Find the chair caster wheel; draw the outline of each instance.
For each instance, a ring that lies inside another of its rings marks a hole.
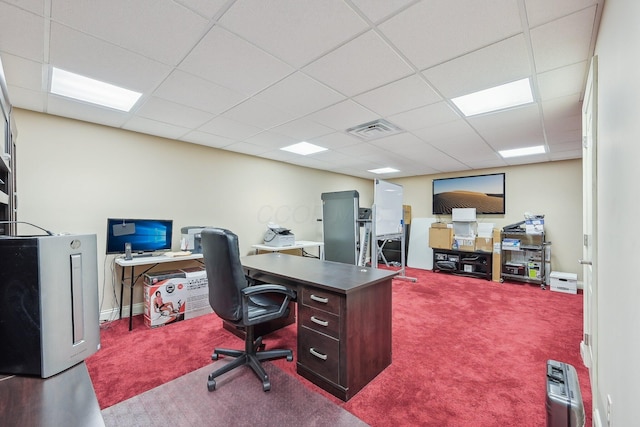
[[[207,383],[207,388],[210,393],[216,389],[216,381],[212,379],[209,379]]]
[[[287,355],[286,359],[288,362],[292,362],[293,360],[293,355]]]
[[[213,359],[214,361],[219,359],[219,355],[217,353],[213,353],[211,357],[212,361]]]
[[[269,382],[268,380],[263,382],[263,391],[266,392],[270,390],[271,388],[270,380]]]

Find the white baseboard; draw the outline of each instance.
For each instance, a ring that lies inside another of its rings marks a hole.
[[[104,310],[100,312],[100,321],[111,321],[119,318],[119,309],[120,308],[116,307],[109,310]],[[144,303],[135,303],[133,306],[133,315],[138,315],[144,313]],[[122,317],[129,317],[129,305],[123,306],[122,313]]]
[[[602,422],[600,419],[599,409],[598,411],[597,407],[593,412],[593,416],[592,425],[595,427],[602,427]]]

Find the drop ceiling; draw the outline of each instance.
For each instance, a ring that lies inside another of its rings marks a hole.
[[[388,166],[400,170],[382,178],[415,176],[581,158],[581,103],[589,60],[592,55],[604,0],[201,0],[0,0],[0,54],[12,104],[16,107],[323,170],[366,178],[382,177],[367,171]],[[127,113],[77,102],[49,93],[52,66],[144,93],[138,103]],[[531,78],[535,103],[504,111],[465,118],[450,100],[454,97],[524,78]],[[373,138],[347,130],[379,119],[401,130]],[[497,151],[544,144],[547,154],[502,160]],[[326,147],[326,151],[308,156],[295,155],[279,148],[303,141]]]

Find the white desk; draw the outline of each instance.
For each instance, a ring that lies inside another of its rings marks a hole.
[[[294,245],[285,246],[279,247],[270,246],[262,244],[256,244],[251,247],[255,249],[255,253],[258,254],[258,251],[277,252],[288,250],[302,249],[304,255],[304,249],[314,247],[318,247],[319,255],[319,259],[324,260],[324,242],[306,241],[301,240],[299,241],[295,241]]]
[[[147,256],[135,257],[129,261],[122,258],[116,258],[115,263],[122,267],[119,318],[122,318],[123,302],[123,293],[126,281],[125,272],[126,268],[130,267],[130,274],[128,278],[130,290],[129,328],[130,332],[132,329],[133,291],[136,281],[150,270],[158,265],[158,264],[203,259],[203,254],[195,254],[171,257],[166,255],[154,256]],[[143,272],[136,275],[135,270],[136,266],[146,266]]]

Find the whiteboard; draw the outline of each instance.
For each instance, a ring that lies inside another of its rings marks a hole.
[[[402,234],[403,226],[403,189],[402,185],[392,183],[376,179],[374,187],[374,207],[375,234],[377,237]]]
[[[409,244],[407,258],[407,266],[409,267],[429,270],[433,270],[433,249],[429,245],[429,229],[432,223],[436,222],[437,218],[412,218],[409,239]]]

